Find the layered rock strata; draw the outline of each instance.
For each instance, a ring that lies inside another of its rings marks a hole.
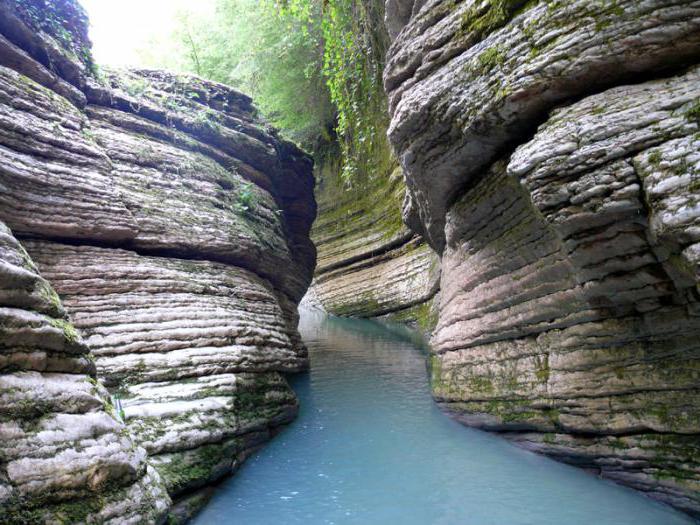
[[[392,152],[385,133],[388,126],[387,101],[380,80],[391,28],[384,24],[384,0],[369,0],[363,8],[361,38],[368,46],[368,57],[362,72],[362,99],[356,108],[357,127],[332,142],[316,145],[316,197],[319,204],[319,216],[313,227],[312,237],[318,249],[318,263],[312,288],[314,301],[327,311],[335,315],[380,318],[407,323],[429,332],[434,326],[435,298],[439,288],[439,270],[438,259],[422,238],[403,225],[400,206],[405,194],[405,185],[400,167]]]
[[[146,462],[147,454],[117,417],[109,394],[95,378],[95,365],[89,349],[68,318],[59,298],[49,283],[40,276],[34,263],[7,227],[0,223],[0,412],[0,523],[10,524],[59,522],[64,523],[94,522],[105,523],[154,523],[162,520],[171,502],[158,473]]]
[[[296,415],[297,400],[281,374],[306,369],[307,354],[298,334],[296,306],[309,285],[316,255],[308,234],[315,216],[311,159],[258,120],[250,98],[222,85],[152,70],[93,74],[84,32],[85,18],[77,4],[66,0],[49,6],[40,1],[17,3],[3,0],[0,31],[0,217],[35,260],[44,281],[32,265],[37,280],[50,282],[60,296],[45,294],[56,310],[25,300],[33,315],[51,315],[67,326],[76,346],[65,351],[45,325],[52,320],[23,319],[30,325],[3,354],[10,357],[0,371],[13,377],[26,359],[39,372],[74,374],[75,379],[40,375],[25,379],[36,391],[58,391],[60,381],[76,393],[57,398],[44,413],[80,413],[86,433],[92,428],[106,437],[91,450],[80,435],[59,437],[69,471],[46,475],[58,486],[55,505],[90,501],[89,513],[121,522],[156,522],[164,518],[172,497],[177,503],[170,518],[185,519],[210,495],[209,485],[235,470],[244,458]],[[30,511],[54,498],[41,483],[14,481],[14,462],[49,455],[39,438],[0,455],[0,501],[18,501]],[[24,432],[42,432],[44,417],[37,422],[22,413],[24,403],[9,386],[1,391],[9,411],[8,429],[32,427]],[[33,346],[85,357],[70,369],[47,367],[25,351]],[[108,447],[115,453],[112,463],[86,477],[81,471],[100,465]],[[63,507],[46,507],[48,519],[65,520]],[[150,500],[142,495],[147,478]],[[14,264],[10,255],[3,254],[4,264]]]
[[[430,306],[439,286],[439,270],[438,259],[421,238],[409,230],[401,221],[400,209],[396,204],[402,200],[405,190],[400,170],[396,169],[390,174],[377,173],[374,177],[349,189],[345,187],[336,170],[326,169],[320,172],[320,185],[317,191],[319,202],[319,217],[312,230],[312,236],[318,248],[318,261],[313,288],[317,300],[327,311],[337,315],[367,317],[383,317],[418,324],[426,329],[431,328]]]
[[[700,72],[694,65],[700,57],[700,4],[692,1],[541,2],[443,2],[432,0],[417,10],[392,45],[385,77],[393,117],[389,135],[404,170],[409,194],[403,220],[426,237],[441,257],[441,288],[438,324],[432,342],[433,393],[438,401],[464,423],[500,433],[520,444],[632,486],[695,515],[700,515],[700,359],[698,293],[699,192]]]

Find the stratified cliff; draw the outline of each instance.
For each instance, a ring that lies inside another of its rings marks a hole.
[[[400,170],[381,169],[349,188],[343,183],[336,165],[320,165],[318,194],[319,216],[312,229],[312,236],[318,248],[318,262],[313,287],[314,296],[328,312],[344,316],[373,317],[385,316],[389,318],[418,324],[426,330],[432,329],[431,304],[439,285],[439,271],[438,258],[419,236],[410,231],[401,221],[400,203],[406,190]]]
[[[186,518],[207,498],[212,483],[235,470],[245,457],[297,414],[297,400],[281,374],[307,368],[307,354],[298,334],[296,306],[310,283],[316,255],[308,234],[315,216],[311,159],[258,120],[249,98],[227,87],[196,78],[149,70],[96,74],[91,63],[85,16],[73,0],[56,2],[0,0],[0,220],[4,222],[1,244],[0,365],[0,522],[92,521],[140,524],[164,520],[172,499],[171,520]]]
[[[700,2],[686,0],[614,1],[402,1],[387,2],[389,26],[395,36],[384,77],[392,118],[389,135],[405,174],[408,196],[403,210],[405,223],[426,238],[441,258],[439,321],[432,342],[433,392],[439,402],[465,424],[501,433],[522,445],[637,488],[696,515],[700,513],[700,317],[698,289],[700,254],[700,69]]]
[[[361,64],[347,65],[354,68],[353,117],[341,113],[340,119],[352,119],[353,125],[334,141],[316,147],[316,195],[319,205],[319,216],[313,227],[312,236],[318,249],[318,263],[311,295],[329,312],[340,316],[381,317],[415,324],[428,331],[434,327],[434,300],[439,288],[439,259],[420,237],[402,223],[400,204],[405,196],[405,185],[401,170],[388,142],[386,132],[389,125],[387,96],[382,87],[381,75],[390,38],[384,23],[384,0],[363,0],[355,22],[356,39],[363,44]]]
[[[89,349],[69,320],[59,298],[48,282],[39,276],[36,266],[7,227],[0,222],[0,398],[0,523],[6,524],[59,522],[76,523],[90,519],[104,523],[151,523],[161,520],[171,501],[159,476],[147,462],[146,452],[118,419],[109,394],[95,379],[95,365]]]

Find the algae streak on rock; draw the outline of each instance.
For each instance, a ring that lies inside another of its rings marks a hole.
[[[454,2],[433,0],[426,2],[387,1],[387,17],[393,20],[394,41],[384,75],[392,117],[389,136],[404,170],[408,192],[403,220],[425,236],[441,257],[441,291],[438,323],[432,342],[433,394],[440,403],[464,423],[500,433],[526,447],[581,466],[638,489],[693,514],[700,515],[700,328],[698,291],[700,231],[698,142],[700,90],[700,3],[692,1]]]
[[[434,327],[429,318],[432,302],[439,288],[439,269],[438,258],[422,240],[402,223],[399,205],[405,191],[400,168],[390,173],[377,172],[350,189],[346,188],[333,166],[321,165],[318,171],[319,186],[317,190],[319,205],[319,217],[312,230],[312,236],[318,248],[318,262],[312,290],[322,307],[330,313],[343,316],[383,318],[416,324],[428,332]]]
[[[295,416],[298,402],[281,374],[306,369],[307,353],[298,335],[296,306],[309,285],[316,255],[308,234],[315,215],[311,159],[258,120],[250,98],[220,84],[156,71],[134,71],[94,75],[85,36],[86,18],[77,3],[66,0],[47,7],[41,2],[14,2],[0,1],[0,182],[1,258],[0,383],[3,415],[0,424],[0,522],[84,521],[143,523],[185,519],[206,500],[212,483],[235,470],[248,454]]]

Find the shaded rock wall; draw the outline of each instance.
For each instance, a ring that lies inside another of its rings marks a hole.
[[[367,317],[385,316],[392,319],[418,324],[430,330],[430,306],[439,286],[439,269],[437,257],[423,241],[402,223],[399,205],[405,192],[401,171],[396,169],[389,173],[375,172],[370,179],[347,188],[341,180],[336,168],[328,166],[320,171],[320,183],[317,192],[319,203],[319,217],[312,230],[312,236],[318,248],[318,259],[313,288],[317,299],[327,311],[337,315]]]
[[[170,516],[182,520],[195,511],[212,491],[207,486],[234,471],[245,457],[297,414],[297,400],[281,374],[306,369],[307,355],[297,331],[297,305],[311,281],[316,252],[308,236],[314,216],[312,160],[257,119],[251,99],[227,87],[196,78],[153,71],[110,72],[95,75],[83,31],[86,20],[78,5],[68,0],[52,4],[3,0],[0,6],[0,219],[9,227],[1,264],[9,267],[0,327],[10,326],[14,337],[0,343],[0,397],[7,408],[0,429],[19,444],[3,439],[0,448],[0,506],[42,522],[37,509],[60,521],[75,507],[118,523],[162,521],[172,498],[177,502]],[[17,468],[33,458],[49,458],[63,449],[66,455],[38,474]],[[84,422],[71,434],[43,439],[43,431],[59,432],[70,423],[63,413],[78,414]],[[43,409],[37,413],[26,401],[31,392]],[[92,446],[80,432],[105,436]],[[66,391],[46,405],[47,392]],[[43,441],[58,442],[50,452]],[[20,253],[28,270],[21,270]]]
[[[406,192],[403,176],[386,137],[386,130],[389,124],[386,95],[381,84],[381,74],[390,38],[384,22],[384,0],[366,0],[358,13],[358,40],[365,43],[367,58],[355,74],[352,101],[352,124],[334,141],[316,145],[316,197],[319,204],[319,216],[313,227],[312,237],[318,249],[318,263],[310,296],[328,312],[341,316],[378,317],[419,325],[427,332],[434,327],[434,299],[439,287],[439,260],[422,239],[402,223],[400,205]]]
[[[700,74],[694,65],[700,57],[700,3],[691,1],[539,2],[449,2],[432,0],[417,10],[393,43],[384,77],[393,119],[388,133],[404,170],[408,192],[403,218],[413,230],[422,233],[441,257],[439,321],[432,342],[433,392],[438,401],[464,423],[500,433],[524,446],[599,472],[694,514],[700,514],[700,358],[698,305],[698,206]]]

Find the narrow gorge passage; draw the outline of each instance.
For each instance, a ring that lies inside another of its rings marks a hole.
[[[288,525],[549,525],[669,525],[700,522],[700,0],[0,0],[0,525]]]
[[[515,447],[495,436],[462,426],[442,413],[431,399],[424,353],[409,341],[410,332],[402,327],[363,320],[329,317],[303,310],[300,329],[309,349],[312,370],[291,380],[301,404],[300,417],[242,467],[236,476],[223,483],[212,500],[194,521],[195,525],[222,524],[250,525],[308,523],[341,524],[383,524],[544,525],[552,524],[641,525],[676,525],[693,523],[692,519],[626,488],[598,479],[590,474]]]

